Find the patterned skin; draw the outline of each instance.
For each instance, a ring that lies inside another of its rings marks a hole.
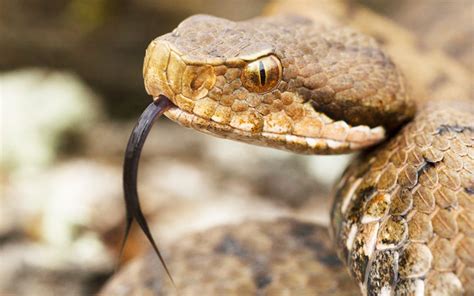
[[[197,15],[184,20],[173,32],[157,38],[148,47],[143,71],[147,92],[154,97],[164,93],[176,106],[164,114],[182,125],[218,136],[301,153],[333,154],[364,148],[384,140],[386,130],[392,130],[411,118],[415,110],[413,101],[409,99],[404,80],[395,66],[371,38],[342,27],[321,25],[306,18],[291,16],[281,16],[255,19],[243,22],[234,22],[206,15]]]
[[[133,295],[312,295],[327,295],[350,296],[358,289],[349,277],[334,251],[327,229],[310,223],[299,222],[292,219],[280,219],[276,221],[266,222],[249,221],[237,225],[216,227],[205,232],[190,236],[169,248],[164,248],[168,264],[171,268],[177,289],[172,286],[164,270],[158,267],[154,252],[142,257],[108,283],[101,295],[112,295],[116,296]]]
[[[391,140],[375,151],[360,158],[350,166],[338,187],[332,213],[333,235],[337,243],[340,258],[348,265],[352,275],[359,283],[363,292],[370,295],[429,295],[454,295],[471,294],[474,290],[474,128],[474,112],[472,102],[436,102],[425,108]]]
[[[176,105],[164,114],[182,125],[219,136],[301,153],[339,153],[367,147],[383,140],[387,131],[391,132],[413,116],[415,109],[399,71],[371,38],[342,27],[319,24],[300,17],[281,17],[261,18],[239,23],[207,16],[195,16],[184,21],[176,30],[153,41],[147,51],[144,68],[145,87],[154,98],[163,93]],[[437,103],[422,106],[414,119],[386,144],[364,155],[347,170],[337,189],[332,215],[332,232],[340,257],[348,266],[364,294],[377,295],[419,295],[423,294],[456,295],[473,293],[474,277],[474,135],[472,102]],[[209,250],[209,258],[216,254],[216,248],[194,241],[195,247]],[[305,269],[287,268],[303,276]],[[177,250],[176,255],[188,252]],[[227,229],[231,234],[238,230]],[[257,235],[260,231],[248,231]]]

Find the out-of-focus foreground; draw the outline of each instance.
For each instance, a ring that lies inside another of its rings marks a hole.
[[[107,0],[0,0],[0,98],[1,102],[0,213],[0,295],[89,295],[98,291],[113,273],[123,232],[124,208],[122,198],[121,168],[124,150],[130,131],[139,114],[150,101],[143,88],[141,73],[144,51],[149,41],[161,34],[168,32],[187,16],[198,13],[207,13],[238,20],[261,14],[268,0],[197,1]],[[152,131],[142,157],[139,179],[139,188],[143,208],[152,223],[153,232],[161,245],[165,246],[194,232],[223,223],[234,223],[247,219],[270,219],[283,216],[292,216],[324,224],[328,222],[331,188],[352,156],[308,157],[217,139],[185,129],[163,118]],[[361,1],[410,29],[420,38],[420,46],[439,48],[471,69],[474,65],[472,48],[474,27],[457,26],[466,22],[453,23],[451,16],[458,12],[458,18],[472,19],[474,6],[470,1],[439,2],[441,5],[428,5],[426,0],[415,4],[408,1]],[[134,258],[149,246],[138,231],[132,234],[122,261]],[[439,15],[438,22],[432,23],[433,15]],[[443,34],[426,34],[439,29]],[[455,46],[466,42],[468,46]],[[457,48],[470,48],[459,52]]]

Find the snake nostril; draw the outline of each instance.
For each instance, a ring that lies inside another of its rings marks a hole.
[[[194,78],[192,80],[190,86],[193,90],[199,90],[203,85],[207,79],[207,77],[206,75],[202,75],[196,74]]]
[[[215,85],[216,77],[213,67],[207,65],[205,66],[187,66],[183,74],[183,86],[182,91],[185,96],[191,99],[198,99],[206,95],[209,90]]]

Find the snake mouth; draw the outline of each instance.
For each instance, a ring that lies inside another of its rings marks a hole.
[[[185,127],[192,128],[201,132],[222,138],[234,140],[251,144],[268,147],[305,154],[339,154],[362,149],[371,146],[382,141],[385,137],[385,129],[381,126],[373,128],[366,126],[359,126],[351,127],[345,123],[340,121],[332,124],[328,129],[330,132],[340,134],[332,137],[327,133],[327,137],[309,137],[287,133],[263,132],[255,132],[237,128],[208,119],[182,109],[177,106],[173,105],[163,115]],[[336,138],[344,134],[344,138]]]

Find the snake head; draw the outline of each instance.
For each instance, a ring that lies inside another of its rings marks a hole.
[[[159,37],[152,41],[146,52],[143,73],[147,92],[155,98],[162,94],[166,96],[176,105],[165,112],[166,116],[182,125],[221,137],[307,154],[324,154],[341,153],[364,148],[384,140],[386,133],[398,127],[412,117],[415,111],[414,104],[409,98],[403,77],[387,55],[381,50],[373,39],[346,28],[322,25],[305,18],[296,16],[280,16],[254,19],[242,22],[234,22],[206,15],[197,15],[186,19],[172,32]]]

